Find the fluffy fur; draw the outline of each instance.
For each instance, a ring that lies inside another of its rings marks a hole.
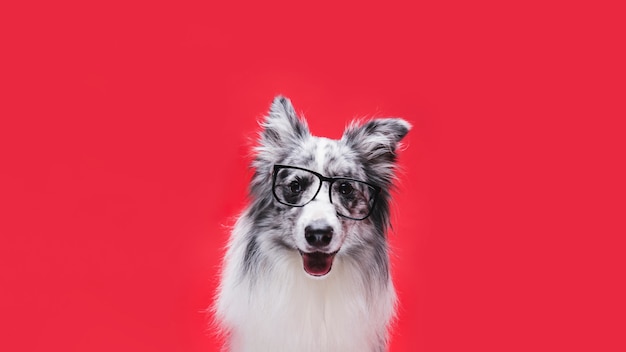
[[[255,171],[250,186],[250,203],[240,216],[233,229],[224,259],[220,284],[214,308],[215,316],[226,341],[225,350],[233,352],[320,352],[381,352],[387,349],[387,328],[394,314],[396,296],[391,278],[386,232],[389,226],[389,200],[399,142],[410,129],[410,124],[399,118],[372,119],[363,123],[355,122],[348,126],[340,140],[311,136],[306,121],[297,116],[290,101],[278,95],[264,121],[252,165]],[[324,182],[316,198],[304,207],[292,207],[278,203],[272,194],[272,173],[274,164],[284,164],[306,168],[328,177],[343,176],[363,180],[382,188],[371,216],[362,221],[352,220],[338,216],[328,197],[328,183]],[[322,276],[309,275],[303,268],[303,252],[311,250],[304,238],[304,228],[316,221],[322,221],[332,229],[332,241],[324,251],[328,253],[337,251],[330,272]]]

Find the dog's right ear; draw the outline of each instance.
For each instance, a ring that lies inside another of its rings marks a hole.
[[[288,98],[278,95],[274,100],[270,108],[268,115],[261,124],[262,129],[260,144],[265,146],[284,147],[291,144],[296,143],[304,139],[310,134],[306,121],[299,118],[296,113],[291,102]]]
[[[301,144],[310,134],[306,121],[298,117],[289,99],[279,95],[274,100],[271,106],[268,114],[260,124],[262,129],[259,136],[259,140],[255,148],[255,158],[252,164],[258,175],[268,175],[272,172],[271,165],[284,159],[291,150],[293,146]],[[257,180],[256,177],[254,181],[263,182],[263,178]]]

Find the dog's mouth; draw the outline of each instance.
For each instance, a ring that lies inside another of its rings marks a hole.
[[[321,277],[326,275],[330,272],[334,258],[338,251],[332,253],[314,252],[308,253],[300,251],[303,261],[303,266],[306,273],[312,276]]]

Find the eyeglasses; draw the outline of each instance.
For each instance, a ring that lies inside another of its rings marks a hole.
[[[335,207],[338,215],[352,220],[363,220],[370,215],[376,202],[377,196],[382,189],[366,182],[344,177],[336,177],[330,178],[313,171],[298,167],[283,165],[275,165],[273,171],[273,178],[272,191],[275,198],[279,203],[294,207],[302,207],[315,199],[321,188],[324,181],[329,182],[329,200]]]

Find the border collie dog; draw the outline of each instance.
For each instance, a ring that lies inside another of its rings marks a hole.
[[[222,267],[221,280],[214,307],[215,318],[226,341],[224,350],[234,352],[381,352],[387,349],[388,327],[394,315],[396,296],[390,274],[389,254],[386,233],[389,227],[390,195],[399,143],[412,126],[400,118],[387,118],[351,123],[340,140],[333,140],[311,135],[305,120],[297,116],[290,101],[279,95],[274,100],[267,116],[261,124],[261,131],[252,166],[254,171],[250,186],[250,204],[239,217],[232,231]]]

